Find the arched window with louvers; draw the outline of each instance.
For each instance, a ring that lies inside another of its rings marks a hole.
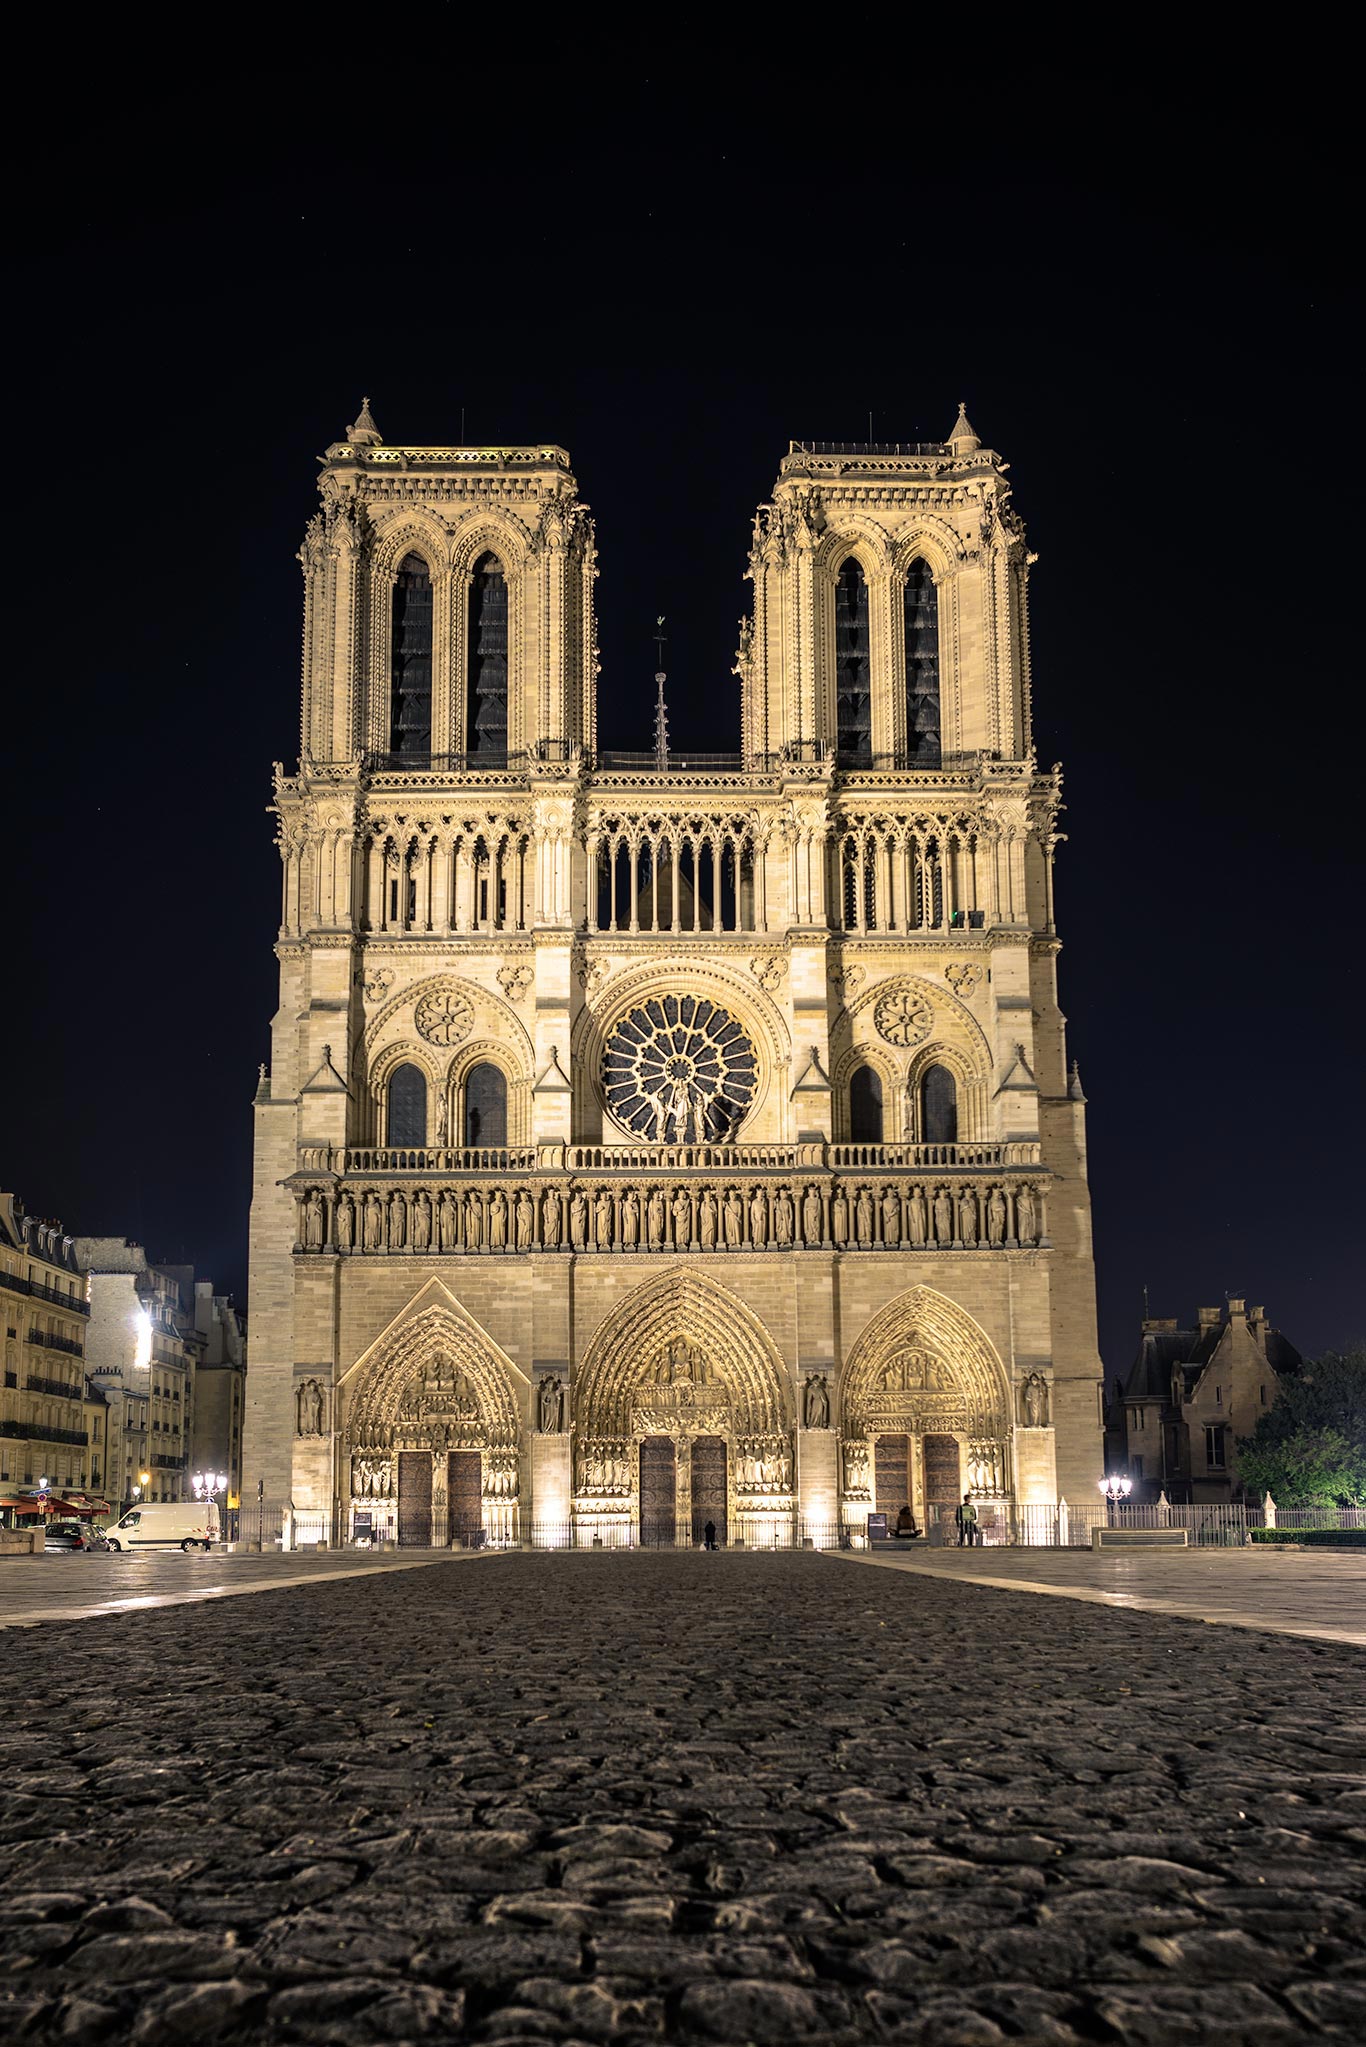
[[[508,743],[509,591],[504,565],[494,553],[488,551],[478,558],[472,571],[469,596],[467,678],[467,755],[494,766],[506,759]]]
[[[433,631],[433,591],[431,573],[425,560],[415,552],[405,556],[397,571],[392,601],[390,733],[390,752],[413,765],[431,760]]]
[[[920,766],[938,766],[942,758],[938,592],[930,565],[920,557],[909,565],[904,592],[904,633],[906,744],[909,763]]]

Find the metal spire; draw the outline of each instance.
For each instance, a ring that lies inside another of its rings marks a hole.
[[[657,691],[654,734],[655,761],[657,771],[667,774],[669,762],[669,745],[668,720],[664,692],[666,677],[664,666],[664,649],[667,641],[664,632],[665,618],[661,614],[656,621],[656,635],[658,666],[655,676]]]

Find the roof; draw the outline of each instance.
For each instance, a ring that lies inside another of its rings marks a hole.
[[[1123,1398],[1170,1399],[1173,1370],[1180,1368],[1188,1390],[1213,1355],[1229,1326],[1228,1322],[1210,1323],[1187,1329],[1171,1328],[1144,1329],[1138,1351],[1121,1382]],[[1302,1356],[1279,1330],[1268,1328],[1264,1337],[1268,1363],[1278,1376],[1297,1373],[1303,1362]]]

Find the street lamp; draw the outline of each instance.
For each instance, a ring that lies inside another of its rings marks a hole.
[[[1107,1502],[1107,1521],[1113,1526],[1115,1508],[1127,1501],[1132,1489],[1133,1481],[1126,1476],[1110,1475],[1098,1482],[1098,1487]]]
[[[211,1469],[193,1473],[191,1482],[195,1499],[213,1506],[220,1491],[225,1495],[229,1482],[229,1474]],[[223,1525],[220,1520],[220,1534]]]

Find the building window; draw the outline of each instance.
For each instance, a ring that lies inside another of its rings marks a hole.
[[[1216,1406],[1222,1406],[1222,1387],[1217,1384],[1215,1390]]]
[[[1142,1481],[1144,1476],[1142,1456],[1133,1456],[1130,1460],[1131,1475],[1135,1481]]]
[[[1267,1405],[1266,1394],[1266,1387],[1264,1383],[1259,1386],[1259,1399],[1262,1406]]]
[[[862,1065],[854,1071],[849,1088],[850,1137],[852,1142],[880,1144],[883,1140],[883,1110],[881,1078],[873,1067]]]
[[[837,751],[842,758],[855,762],[871,761],[871,671],[869,633],[869,600],[866,580],[858,562],[852,557],[844,562],[837,580],[835,602],[835,640]]]
[[[1222,1469],[1225,1464],[1225,1427],[1221,1425],[1205,1425],[1207,1467],[1214,1469]]]
[[[468,753],[473,756],[505,757],[508,745],[508,588],[503,566],[493,554],[485,554],[474,566],[470,596],[468,684],[469,688]]]
[[[934,1144],[957,1143],[958,1127],[955,1080],[951,1072],[940,1064],[928,1067],[921,1084],[922,1141]]]
[[[409,554],[400,565],[393,594],[391,674],[391,752],[407,757],[430,760],[431,742],[433,602],[431,578],[425,562],[417,554]]]
[[[427,1085],[424,1073],[410,1062],[397,1067],[389,1083],[388,1096],[387,1141],[390,1146],[424,1146],[426,1142],[427,1114]]]
[[[938,604],[936,585],[928,563],[919,559],[910,564],[904,593],[904,623],[907,747],[909,756],[920,765],[938,765],[941,757]]]
[[[472,1067],[465,1088],[465,1145],[503,1147],[507,1145],[506,1079],[498,1068],[486,1062]]]

